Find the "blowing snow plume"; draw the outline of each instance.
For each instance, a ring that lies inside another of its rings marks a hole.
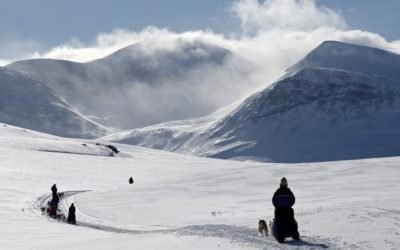
[[[70,105],[101,124],[121,129],[136,128],[168,121],[203,116],[245,97],[266,86],[283,73],[285,69],[292,65],[324,40],[336,40],[377,47],[392,51],[400,51],[400,41],[389,42],[377,34],[351,29],[339,12],[317,5],[315,1],[307,0],[268,1],[242,0],[233,2],[229,9],[233,17],[240,22],[241,30],[228,36],[208,30],[189,31],[180,33],[150,26],[139,32],[118,29],[111,32],[100,34],[93,44],[87,45],[77,42],[62,45],[42,54],[35,54],[40,58],[51,58],[15,62],[7,67],[23,72],[28,73],[42,80]]]
[[[249,63],[242,59],[239,66],[239,58],[234,56],[230,50],[201,41],[177,38],[172,41],[171,47],[153,47],[144,41],[121,49],[107,57],[86,63],[78,63],[67,61],[48,59],[39,59],[16,62],[7,67],[29,74],[46,83],[62,98],[85,114],[97,118],[98,122],[111,126],[121,128],[133,128],[166,121],[206,115],[221,106],[227,105],[237,99],[240,94],[248,89],[252,83],[242,84],[242,80],[248,76]]]
[[[194,155],[227,159],[252,160],[292,163],[327,161],[396,156],[400,155],[399,145],[400,107],[400,55],[369,47],[330,41],[322,44],[289,70],[271,86],[249,97],[235,109],[199,119],[168,123],[141,129],[117,133],[103,138],[107,140],[167,150]]]

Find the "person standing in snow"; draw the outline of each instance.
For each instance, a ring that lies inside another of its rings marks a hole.
[[[283,177],[280,182],[280,186],[273,195],[272,202],[275,208],[275,219],[278,225],[279,223],[284,232],[292,232],[293,238],[295,240],[301,240],[298,232],[297,223],[294,216],[294,211],[292,207],[295,203],[295,197],[292,191],[288,187],[288,183],[287,178]],[[283,243],[284,238],[279,237],[279,241]]]
[[[130,177],[129,180],[129,184],[133,184],[134,182],[134,181],[132,177]]]
[[[53,184],[52,188],[51,186],[52,195],[53,197],[57,195],[57,189],[56,184]]]
[[[74,204],[73,202],[69,208],[68,216],[67,221],[67,223],[72,224],[74,224],[75,226],[76,222],[76,218],[75,213],[76,210]]]

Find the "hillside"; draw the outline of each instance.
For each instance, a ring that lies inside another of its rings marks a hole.
[[[5,123],[38,131],[66,137],[77,137],[90,138],[97,137],[106,133],[106,129],[96,124],[72,109],[67,103],[62,100],[49,88],[39,81],[14,71],[4,68],[0,68],[0,121]]]

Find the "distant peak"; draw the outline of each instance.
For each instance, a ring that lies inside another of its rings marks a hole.
[[[349,43],[338,41],[329,40],[323,42],[309,54],[314,53],[322,50],[323,51],[327,50],[329,51],[332,49],[375,49],[375,48],[357,44]]]
[[[398,82],[400,79],[400,55],[377,48],[354,44],[337,41],[325,41],[313,50],[304,58],[286,71],[291,74],[305,68],[311,67],[316,68],[323,68],[336,69],[361,73],[371,76],[377,76]]]
[[[349,44],[351,43],[340,42],[342,41],[330,40],[325,40],[327,41],[323,41],[320,46],[332,44],[340,44],[344,45]]]
[[[364,53],[368,51],[369,52],[375,53],[375,55],[398,55],[398,54],[382,49],[375,47],[370,46],[344,42],[331,40],[328,40],[323,42],[317,47],[308,54],[308,56],[311,55],[318,53],[336,53],[342,51],[347,51],[351,53],[352,54]]]

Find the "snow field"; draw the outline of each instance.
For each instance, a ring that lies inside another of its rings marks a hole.
[[[17,128],[0,126],[0,233],[0,249],[210,249],[395,249],[400,247],[400,229],[399,158],[391,158],[307,164],[266,164],[198,158],[126,145],[116,145],[123,155],[111,157],[92,141],[69,140],[22,130]],[[259,236],[257,229],[258,219],[263,218],[268,221],[272,219],[273,213],[271,198],[282,176],[286,176],[296,197],[295,211],[303,241],[297,244],[289,239],[287,244],[281,245],[271,238]],[[50,194],[50,186],[55,182],[60,191],[87,191],[68,196],[60,204],[65,211],[71,202],[76,204],[79,227],[61,223],[42,215],[35,205],[39,197]],[[136,184],[128,185],[128,179],[132,175]]]

